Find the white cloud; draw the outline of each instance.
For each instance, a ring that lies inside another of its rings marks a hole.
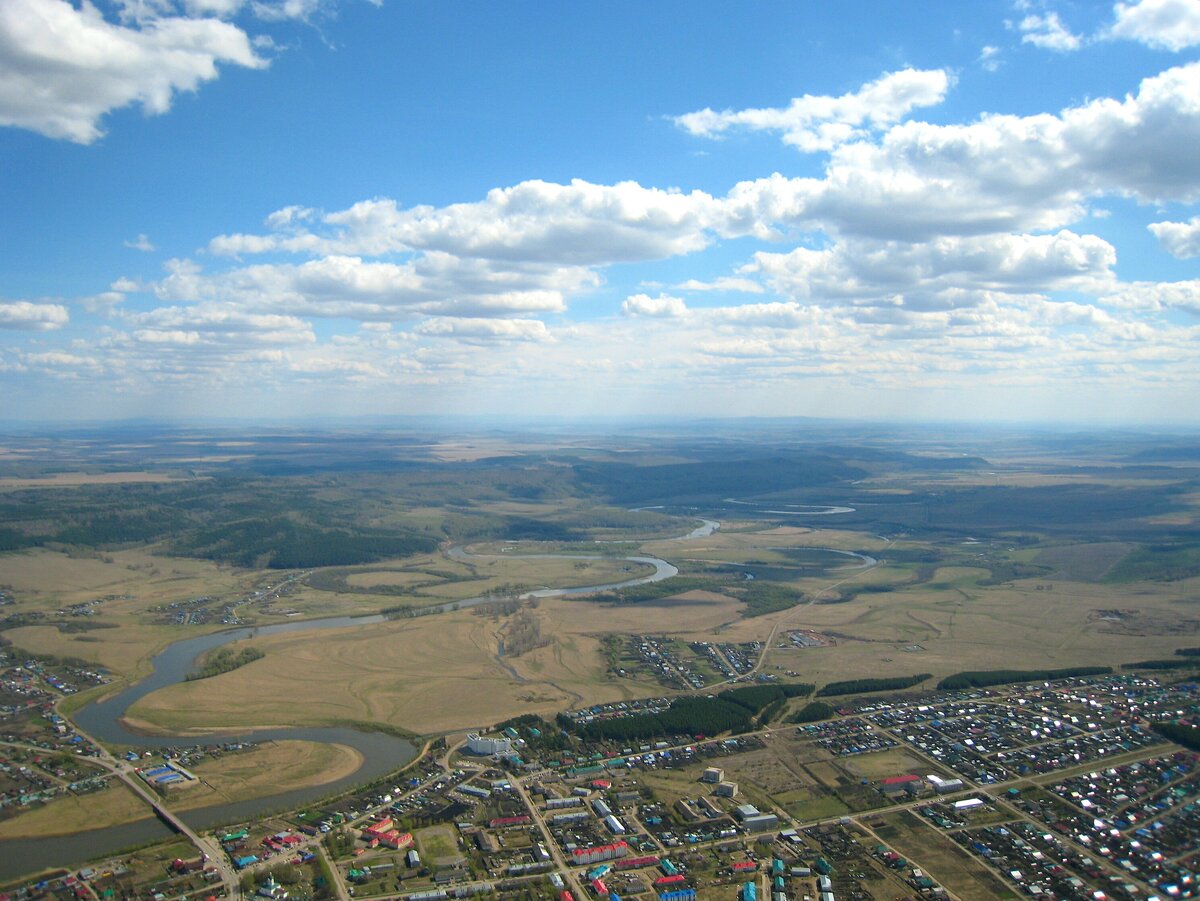
[[[1187,201],[1200,197],[1200,133],[1200,63],[1191,63],[1143,80],[1135,96],[1094,100],[1058,113],[1027,116],[991,115],[961,126],[911,121],[892,126],[876,142],[858,141],[833,148],[823,178],[786,178],[779,174],[735,185],[724,197],[649,188],[630,182],[606,186],[576,180],[564,186],[535,180],[492,191],[482,201],[403,209],[389,198],[362,201],[344,210],[322,215],[288,208],[268,218],[269,233],[224,235],[210,241],[211,252],[229,255],[286,252],[315,256],[418,254],[417,261],[438,252],[456,260],[485,259],[498,269],[553,265],[582,268],[661,259],[702,251],[719,237],[749,236],[778,241],[794,229],[920,242],[941,235],[1013,233],[1059,229],[1086,216],[1090,200],[1107,195],[1131,196],[1140,201]]]
[[[448,338],[456,338],[470,343],[513,342],[543,342],[551,339],[551,335],[544,322],[534,319],[483,319],[444,317],[423,321],[415,330],[420,335]]]
[[[1081,45],[1081,39],[1064,26],[1056,13],[1050,12],[1044,15],[1034,14],[1027,15],[1017,25],[1022,34],[1022,42],[1032,44],[1041,48],[1064,52],[1077,50]]]
[[[1200,3],[1195,0],[1142,0],[1134,3],[1117,3],[1114,8],[1115,21],[1110,30],[1109,36],[1137,41],[1152,47],[1177,51],[1200,44]]]
[[[195,90],[200,83],[217,78],[219,62],[258,69],[267,63],[253,52],[247,34],[232,24],[215,19],[161,17],[134,28],[111,23],[87,0],[77,9],[65,0],[6,0],[0,6],[0,124],[29,129],[49,137],[89,144],[103,134],[98,121],[109,111],[138,103],[148,115],[167,112],[177,92]]]
[[[1176,222],[1164,221],[1151,224],[1147,227],[1158,239],[1164,248],[1175,257],[1182,259],[1200,256],[1200,215],[1187,222]]]
[[[79,302],[86,311],[106,315],[112,315],[118,306],[122,304],[126,298],[124,292],[113,290],[81,298]]]
[[[47,331],[61,328],[69,322],[68,310],[60,304],[42,303],[34,303],[27,301],[0,301],[0,329]]]
[[[867,129],[879,129],[898,121],[915,108],[938,104],[943,100],[951,82],[950,76],[943,70],[905,70],[887,74],[857,91],[836,97],[806,95],[793,99],[788,107],[716,112],[709,108],[675,117],[675,123],[693,135],[712,138],[735,128],[782,133],[784,142],[807,152],[829,150],[842,143],[861,137]]]
[[[1102,302],[1116,307],[1142,311],[1158,312],[1176,310],[1182,311],[1194,315],[1200,315],[1200,280],[1173,282],[1139,282],[1121,285],[1118,289],[1102,297]]]
[[[1192,151],[1200,142],[1200,63],[1191,63],[1143,80],[1136,95],[1121,100],[1099,99],[1059,113],[1029,116],[991,115],[964,126],[908,122],[892,127],[877,144],[859,142],[834,149],[823,179],[774,176],[736,185],[723,201],[724,232],[769,236],[771,224],[920,242],[936,236],[1036,231],[1060,228],[1085,216],[1088,198],[1107,195],[1131,196],[1140,201],[1189,201],[1200,198],[1200,155]]]
[[[123,242],[125,247],[145,252],[153,252],[158,248],[151,242],[146,234],[142,233],[132,240],[126,240]]]
[[[322,0],[256,0],[250,4],[257,17],[266,21],[279,21],[292,19],[307,20],[322,9],[323,5]]]
[[[788,253],[757,252],[747,270],[763,275],[777,292],[807,303],[844,305],[859,308],[881,307],[918,313],[975,306],[998,292],[1017,295],[1111,284],[1116,255],[1114,248],[1098,237],[1063,231],[1053,235],[994,235],[962,238],[948,237],[918,244],[847,239],[826,250],[796,249]]]
[[[95,359],[77,354],[59,351],[46,351],[23,354],[23,360],[27,365],[45,370],[54,374],[69,377],[77,375],[81,372],[98,372],[103,368]]]
[[[330,213],[294,204],[267,216],[262,235],[221,235],[209,245],[225,259],[173,260],[156,283],[124,278],[81,304],[110,317],[95,333],[37,336],[41,356],[0,349],[0,372],[45,371],[140,390],[146,385],[242,391],[246,385],[338,391],[362,385],[451,389],[465,398],[511,397],[532,380],[570,401],[646,396],[650,391],[682,400],[728,392],[727,410],[746,412],[744,398],[801,396],[812,380],[872,390],[969,384],[1021,386],[1127,385],[1155,380],[1174,391],[1200,383],[1200,326],[1179,326],[1200,311],[1197,282],[1120,284],[1114,246],[1078,226],[1104,196],[1177,202],[1200,199],[1200,161],[1188,148],[1200,142],[1200,64],[1189,64],[1145,80],[1133,96],[1089,101],[1056,114],[992,116],[954,126],[860,116],[851,127],[865,133],[832,149],[820,178],[771,176],[735,185],[723,196],[620,184],[524,182],[470,202],[409,208],[379,197]],[[637,294],[602,292],[604,266],[701,253],[720,240],[740,237],[714,251],[730,274],[713,278],[713,259],[695,267],[708,277],[684,279],[677,264],[632,273]],[[1171,252],[1193,253],[1194,222],[1156,222],[1151,229]],[[589,315],[569,318],[571,298],[590,292]],[[694,307],[675,294],[713,291]],[[259,253],[291,253],[291,258],[230,259]]]
[[[994,72],[1000,68],[1001,62],[1000,50],[997,46],[987,45],[981,49],[978,59],[979,64],[985,71]]]
[[[368,200],[322,217],[323,233],[302,229],[264,235],[223,235],[211,240],[209,250],[221,256],[281,251],[307,253],[377,255],[414,250],[437,251],[462,257],[587,265],[660,259],[705,248],[711,240],[704,232],[720,218],[719,204],[707,193],[696,191],[686,194],[624,182],[609,186],[575,180],[566,185],[536,180],[490,191],[483,201],[440,207],[420,206],[402,209],[390,198]],[[293,224],[295,217],[285,210],[268,217],[268,225]]]
[[[628,297],[622,304],[621,311],[625,316],[640,317],[671,318],[681,318],[687,314],[687,306],[681,298],[662,294],[653,298],[645,294],[636,294]]]
[[[795,302],[771,302],[730,306],[707,311],[707,315],[714,321],[743,326],[764,327],[774,329],[792,329],[814,324],[814,312]]]
[[[174,301],[231,300],[254,310],[275,310],[292,314],[382,321],[411,319],[419,315],[505,316],[560,312],[565,308],[564,295],[594,286],[598,278],[589,270],[581,268],[514,264],[502,266],[479,260],[463,260],[444,254],[430,253],[403,264],[365,260],[348,256],[323,257],[300,264],[261,264],[208,275],[188,261],[173,261],[170,274],[153,287],[161,299]]]
[[[316,210],[298,205],[289,205],[268,215],[264,223],[273,230],[281,230],[289,228],[302,222],[311,220],[316,214]]]
[[[162,307],[146,312],[125,314],[124,320],[136,328],[132,334],[137,340],[151,343],[188,344],[211,342],[238,344],[312,344],[315,340],[311,325],[302,319],[289,315],[249,313],[233,303],[208,302],[191,306]]]
[[[215,16],[221,18],[229,18],[241,11],[246,4],[246,0],[183,0],[183,7],[190,16],[200,17]]]
[[[695,279],[689,279],[676,286],[678,290],[707,292],[712,291],[750,293],[758,294],[763,292],[764,288],[760,283],[747,278],[727,277],[717,278],[707,282]]]

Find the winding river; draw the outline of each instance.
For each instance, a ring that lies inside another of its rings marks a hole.
[[[417,755],[418,748],[412,742],[384,733],[363,732],[348,728],[285,728],[256,730],[252,732],[146,736],[126,729],[122,719],[131,705],[153,692],[183,681],[201,654],[242,639],[286,633],[363,626],[390,621],[384,615],[344,616],[237,628],[177,641],[153,658],[150,676],[105,700],[89,704],[71,717],[80,730],[103,742],[141,747],[189,746],[238,741],[306,740],[346,745],[362,753],[365,763],[354,773],[337,781],[265,797],[177,812],[188,825],[201,830],[221,823],[245,820],[267,812],[287,810],[373,780],[399,769]],[[155,817],[120,825],[47,838],[0,840],[0,880],[9,880],[50,867],[70,866],[132,846],[167,838],[171,832]],[[543,588],[524,593],[521,598],[566,597],[660,581],[678,574],[676,566],[653,556],[627,556],[619,559],[655,567],[651,574],[615,583],[567,588]],[[476,597],[423,608],[423,612],[435,613],[460,609],[495,600],[490,597]],[[531,559],[560,558],[596,561],[596,555],[542,555],[519,555]],[[456,546],[447,552],[453,559],[482,559]],[[709,533],[717,524],[707,520],[686,538]]]
[[[843,514],[857,512],[855,507],[831,505],[790,504],[775,504],[774,506],[786,508],[787,509],[767,509],[763,502],[744,501],[726,497],[725,503],[751,507],[755,508],[757,512],[788,516],[822,516]]]

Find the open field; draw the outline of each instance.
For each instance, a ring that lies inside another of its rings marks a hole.
[[[943,885],[960,897],[974,901],[1007,901],[1020,897],[978,861],[962,852],[952,841],[911,813],[903,812],[883,816],[884,825],[875,828],[879,836],[916,865],[927,868],[936,874]]]
[[[251,750],[203,761],[190,770],[205,784],[195,788],[188,788],[171,802],[176,809],[188,809],[272,795],[338,780],[356,771],[362,765],[362,754],[346,746],[303,741],[280,741],[265,744]]]
[[[382,586],[409,586],[428,583],[431,578],[425,573],[373,569],[368,571],[354,572],[346,577],[347,584],[352,587],[372,588]]]
[[[68,473],[64,472],[41,477],[31,478],[0,477],[0,490],[70,487],[94,485],[153,484],[175,481],[183,477],[177,474],[150,472],[80,472]]]
[[[1113,567],[1135,549],[1135,545],[1127,542],[1094,542],[1096,543],[1052,546],[1041,550],[1031,558],[1032,562],[1053,568],[1055,577],[1069,580],[1090,582],[1102,580]]]
[[[240,727],[278,723],[305,725],[351,720],[376,720],[424,734],[490,723],[525,712],[553,713],[580,702],[624,699],[662,691],[658,684],[609,680],[600,650],[600,638],[606,633],[646,630],[702,634],[737,616],[734,602],[708,599],[647,608],[617,607],[547,598],[535,611],[551,644],[517,657],[496,658],[503,617],[478,616],[468,611],[405,620],[375,626],[324,631],[316,635],[278,635],[255,640],[267,656],[230,673],[165,689],[139,702],[131,715],[167,728],[214,728],[220,725]]]
[[[900,749],[892,749],[883,751],[855,755],[840,762],[841,767],[847,772],[855,776],[869,779],[874,782],[892,776],[919,772],[923,774],[931,768],[929,763]]]
[[[832,638],[832,646],[800,649],[775,646],[769,651],[765,670],[820,683],[845,678],[932,672],[936,678],[963,669],[1086,665],[1160,657],[1200,641],[1200,610],[1194,602],[1200,580],[1112,585],[1046,578],[982,585],[988,570],[958,566],[936,567],[921,584],[906,585],[912,574],[904,565],[799,579],[792,583],[808,599],[827,599],[829,586],[872,585],[892,590],[862,593],[843,603],[812,603],[749,620],[741,617],[742,603],[708,591],[619,606],[583,599],[543,601],[536,613],[548,645],[516,658],[496,658],[503,622],[463,613],[408,620],[371,629],[276,637],[260,641],[268,657],[233,673],[167,690],[143,701],[133,715],[167,728],[376,720],[424,733],[495,722],[507,716],[659,692],[657,684],[610,680],[605,674],[599,640],[608,633],[661,633],[687,640],[751,641],[764,639],[774,627],[812,629]],[[37,551],[0,557],[1,584],[14,585],[24,609],[95,597],[98,592],[131,596],[103,602],[101,618],[121,627],[66,634],[56,625],[31,625],[8,630],[7,637],[28,650],[95,661],[119,673],[139,673],[154,650],[195,631],[143,623],[147,603],[219,589],[242,590],[257,576],[198,561],[121,551],[99,559]],[[500,559],[469,564],[497,571],[484,582],[451,582],[466,598],[483,586],[530,578],[531,584],[623,577],[621,562]],[[287,607],[311,616],[374,610],[404,602],[387,595],[348,595],[303,589],[286,599]],[[805,546],[825,546],[822,531],[791,528],[733,536],[752,554],[755,545],[803,539]],[[466,564],[427,554],[402,565],[471,574]],[[1095,614],[1108,608],[1134,612],[1118,625]],[[294,703],[295,687],[315,686],[299,711]],[[827,546],[848,541],[844,533],[833,533]],[[1090,559],[1088,552],[1075,552],[1074,566]],[[1093,556],[1111,558],[1113,552],[1103,548]],[[691,542],[669,545],[691,552]],[[373,575],[408,572],[389,568]]]
[[[114,780],[109,787],[100,791],[80,796],[68,795],[57,798],[51,802],[0,822],[0,840],[19,838],[36,838],[54,835],[65,835],[89,829],[96,829],[146,818],[152,815],[150,808],[123,783]]]
[[[28,608],[45,610],[53,605],[81,602],[111,595],[118,596],[105,602],[104,613],[110,610],[123,615],[144,612],[146,606],[199,593],[236,592],[254,580],[255,574],[220,566],[209,561],[154,555],[142,549],[108,551],[103,553],[68,553],[41,549],[0,555],[0,583],[13,591],[19,611],[27,603]]]
[[[444,865],[450,865],[459,860],[463,857],[454,831],[451,827],[444,825],[427,827],[418,831],[414,834],[414,840],[424,860],[434,864]]]

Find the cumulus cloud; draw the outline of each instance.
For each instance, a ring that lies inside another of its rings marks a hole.
[[[748,278],[730,277],[726,276],[707,281],[689,279],[676,286],[679,290],[707,292],[712,291],[750,293],[758,294],[763,292],[764,288],[760,283]]]
[[[887,74],[856,91],[836,97],[807,95],[793,99],[787,108],[767,108],[717,112],[709,108],[675,117],[675,124],[694,135],[713,138],[733,129],[779,132],[784,142],[806,152],[829,150],[838,145],[862,136],[868,129],[879,129],[898,121],[913,109],[938,104],[943,100],[952,80],[945,70],[905,70]]]
[[[126,240],[123,242],[125,247],[138,250],[144,252],[152,252],[156,250],[155,245],[151,242],[146,234],[142,233],[132,240]]]
[[[894,125],[874,141],[857,141],[832,148],[823,178],[788,178],[778,174],[734,185],[725,196],[647,188],[631,181],[605,186],[577,180],[565,185],[535,180],[491,191],[481,201],[403,208],[390,198],[366,200],[338,212],[321,214],[292,206],[268,217],[267,233],[222,235],[209,242],[212,253],[237,256],[284,251],[308,256],[415,254],[486,260],[499,267],[554,265],[581,268],[661,259],[703,251],[719,237],[749,236],[776,241],[795,229],[913,241],[942,236],[1057,230],[1086,216],[1089,199],[1107,195],[1131,196],[1140,201],[1190,201],[1200,196],[1200,96],[1200,63],[1191,63],[1143,80],[1136,94],[1120,99],[1101,98],[1060,112],[1028,116],[988,115],[965,125],[937,125],[913,120]]]
[[[1176,222],[1164,221],[1151,224],[1147,227],[1158,239],[1164,248],[1175,257],[1182,259],[1200,256],[1200,215],[1187,222]]]
[[[877,143],[859,142],[833,149],[824,178],[788,178],[778,175],[739,184],[723,199],[725,232],[766,235],[768,225],[775,224],[876,237],[923,241],[939,235],[1002,233],[1057,229],[1085,216],[1088,198],[1106,195],[1132,196],[1140,201],[1189,201],[1200,198],[1200,155],[1192,151],[1200,142],[1200,63],[1191,63],[1143,80],[1136,95],[1119,100],[1103,98],[1053,114],[1027,116],[989,115],[966,125],[941,125],[912,121],[893,126]]]
[[[34,303],[27,301],[0,301],[0,329],[47,331],[61,328],[69,322],[68,310],[60,304],[44,303]]]
[[[230,18],[242,10],[246,4],[246,0],[183,0],[183,7],[189,15],[199,17],[215,16],[222,18]]]
[[[808,303],[890,308],[917,312],[975,306],[994,292],[1024,294],[1111,284],[1116,249],[1098,237],[1063,231],[1053,235],[994,235],[962,238],[949,236],[925,243],[850,240],[822,250],[799,248],[787,253],[757,252],[747,270],[763,275],[777,292]]]
[[[715,322],[746,326],[764,327],[774,329],[791,329],[814,324],[814,316],[812,311],[795,302],[771,302],[747,304],[717,308],[707,312],[707,316]]]
[[[681,386],[738,393],[815,377],[873,386],[945,385],[970,378],[1018,386],[1142,377],[1200,384],[1199,327],[1178,324],[1200,310],[1197,282],[1120,284],[1114,246],[1078,226],[1101,197],[1178,202],[1200,199],[1200,161],[1189,148],[1200,144],[1200,64],[1189,64],[1147,79],[1128,97],[1088,101],[1053,114],[984,117],[961,124],[937,125],[874,113],[867,89],[830,101],[827,120],[812,112],[807,124],[784,121],[785,108],[765,128],[818,130],[835,119],[862,133],[847,144],[830,137],[827,163],[819,178],[770,176],[736,184],[722,195],[619,184],[523,182],[459,204],[406,207],[389,198],[373,198],[330,213],[296,203],[268,215],[261,233],[214,237],[205,265],[174,259],[158,281],[122,279],[83,305],[110,317],[97,334],[60,341],[61,358],[0,351],[0,369],[87,374],[90,359],[127,385],[264,384],[469,386],[471,394],[536,379],[578,397],[610,387]],[[723,240],[719,258],[737,254],[726,275],[712,278],[712,260],[702,260],[703,278],[681,279],[676,263],[644,274],[639,293],[612,295],[608,314],[567,319],[571,299],[602,288],[605,266],[699,254]],[[1157,222],[1150,229],[1172,253],[1194,256],[1197,223]],[[687,306],[681,292],[710,292],[703,306]],[[125,304],[125,293],[149,295]]]
[[[1177,310],[1194,315],[1200,315],[1200,279],[1175,282],[1139,282],[1123,285],[1101,298],[1104,303],[1116,307],[1144,311],[1159,312]]]
[[[653,298],[645,294],[630,295],[623,303],[621,310],[624,315],[636,317],[675,318],[681,318],[687,314],[687,306],[681,298],[662,294]]]
[[[536,180],[490,191],[483,201],[440,207],[418,206],[402,210],[393,199],[371,199],[321,217],[322,230],[295,228],[263,235],[234,234],[215,237],[209,244],[210,251],[221,256],[279,252],[376,255],[413,250],[436,251],[462,257],[567,263],[581,265],[652,260],[703,249],[711,241],[705,232],[719,216],[719,204],[708,194],[698,191],[688,193],[643,187],[633,181],[604,186],[577,179],[566,185]],[[269,227],[294,226],[300,217],[293,206],[267,217]]]
[[[985,71],[994,72],[999,69],[1002,61],[999,47],[991,45],[985,45],[981,50],[978,59],[979,64]]]
[[[1022,19],[1017,26],[1022,35],[1022,42],[1043,48],[1063,52],[1076,51],[1081,45],[1081,39],[1064,26],[1057,13],[1050,12],[1044,15],[1030,14]]]
[[[235,25],[215,18],[164,16],[134,25],[109,23],[92,3],[83,0],[78,8],[65,0],[8,0],[0,5],[0,124],[33,130],[48,137],[89,144],[104,134],[99,122],[107,112],[137,103],[148,115],[167,112],[177,92],[193,90],[218,76],[218,63],[259,69],[268,63],[254,52],[248,35]]]
[[[76,377],[82,373],[93,373],[102,370],[101,364],[93,358],[74,353],[59,351],[25,353],[22,358],[24,363],[28,366],[44,370],[48,373],[62,377]]]
[[[1200,4],[1194,0],[1142,0],[1134,3],[1117,3],[1114,9],[1115,21],[1108,36],[1136,41],[1155,48],[1177,51],[1200,44]]]
[[[411,319],[418,315],[509,316],[563,311],[564,295],[596,284],[595,274],[582,268],[529,265],[498,266],[481,260],[463,260],[443,254],[429,254],[402,264],[344,256],[323,257],[300,264],[260,264],[207,275],[191,261],[172,261],[169,274],[153,287],[160,299],[176,301],[231,300],[255,310],[276,310],[293,314],[383,321]]]
[[[483,319],[444,317],[423,321],[415,330],[419,335],[458,339],[471,343],[512,342],[543,342],[551,339],[551,334],[543,321],[535,319]]]
[[[89,312],[110,315],[125,301],[126,295],[121,291],[112,290],[81,298],[79,302],[83,309]]]
[[[310,324],[297,317],[285,315],[250,313],[231,303],[204,303],[191,306],[161,307],[147,312],[126,314],[126,321],[136,327],[135,336],[142,340],[164,343],[196,343],[202,340],[242,343],[301,344],[313,343],[315,339]]]

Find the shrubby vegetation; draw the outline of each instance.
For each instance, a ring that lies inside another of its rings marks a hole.
[[[623,742],[676,735],[714,735],[728,731],[741,732],[753,728],[753,714],[748,708],[719,698],[681,697],[675,700],[667,710],[661,713],[645,714],[595,721],[577,728],[578,734],[586,740]],[[575,728],[574,720],[561,714],[559,721],[564,728]]]
[[[757,725],[764,725],[779,712],[789,698],[806,696],[814,690],[811,684],[793,683],[740,686],[725,690],[716,697],[681,697],[676,699],[667,711],[600,720],[579,727],[571,718],[561,715],[558,722],[563,728],[577,731],[579,735],[588,740],[628,741],[673,735],[715,735],[727,731],[744,732]]]
[[[1085,666],[1058,669],[1024,670],[963,671],[943,678],[937,685],[938,689],[952,690],[1035,681],[1044,681],[1075,677],[1112,674],[1113,668],[1105,666]]]
[[[185,677],[185,681],[192,681],[208,678],[234,670],[264,657],[265,653],[260,649],[252,647],[247,647],[235,652],[229,646],[218,649],[209,655],[202,666]]]
[[[1148,544],[1134,550],[1117,563],[1105,578],[1105,582],[1125,583],[1139,581],[1174,581],[1191,578],[1200,574],[1200,545],[1193,540],[1189,542]]]
[[[727,689],[716,697],[745,707],[755,714],[777,701],[785,701],[790,698],[807,696],[812,693],[814,685],[805,683],[764,683],[764,684],[739,687]]]
[[[787,720],[788,722],[801,724],[826,720],[831,718],[836,714],[836,710],[826,702],[818,701],[812,701]]]
[[[775,583],[757,581],[750,583],[740,592],[741,599],[747,605],[743,615],[747,617],[758,616],[791,608],[805,599],[803,593],[787,586]]]
[[[1200,647],[1191,647],[1189,648],[1182,648],[1175,651],[1175,655],[1186,657],[1200,657]]]
[[[1122,669],[1169,670],[1200,667],[1200,661],[1191,659],[1152,659],[1144,661],[1122,664]]]
[[[531,748],[548,751],[565,750],[571,746],[570,740],[557,724],[548,722],[536,714],[524,714],[506,720],[497,724],[493,727],[495,731],[502,731],[507,728],[516,729]]]
[[[853,694],[900,690],[910,688],[932,677],[928,672],[905,677],[871,678],[853,680],[837,681],[826,684],[817,692],[817,696],[822,697]]]
[[[1171,741],[1175,742],[1192,751],[1200,751],[1200,725],[1177,722],[1170,722],[1166,723],[1157,723],[1152,726],[1154,731]]]
[[[434,538],[405,532],[391,533],[381,531],[328,529],[280,517],[268,519],[252,519],[196,531],[176,542],[174,550],[182,555],[217,560],[247,567],[262,566],[273,568],[302,568],[364,564],[391,557],[401,557],[435,550],[438,544]]]
[[[719,590],[712,580],[701,577],[690,577],[681,575],[670,579],[614,590],[591,596],[590,600],[602,600],[622,604],[636,604],[673,596],[695,590]]]

